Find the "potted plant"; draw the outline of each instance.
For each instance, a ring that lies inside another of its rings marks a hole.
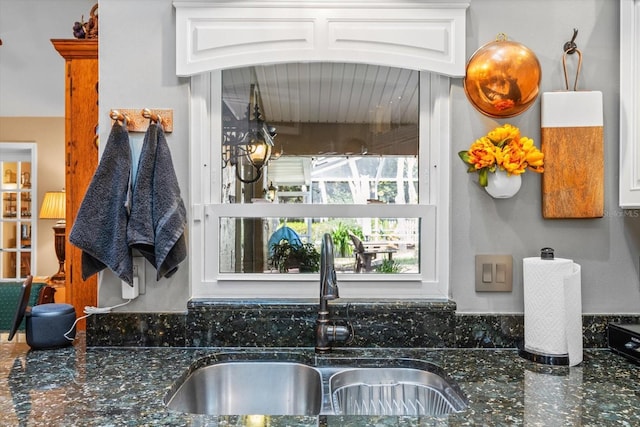
[[[350,256],[353,252],[353,248],[350,234],[354,234],[363,240],[362,232],[360,227],[351,227],[341,222],[340,222],[332,229],[331,234],[335,249],[337,255],[344,258]]]
[[[272,253],[269,259],[269,263],[270,267],[277,269],[279,273],[284,273],[288,272],[290,268],[299,268],[299,272],[315,272],[319,271],[320,255],[312,243],[292,244],[286,240],[282,240],[272,247]]]
[[[318,272],[320,265],[320,253],[316,249],[312,243],[306,243],[301,246],[297,247],[294,253],[294,257],[298,260],[299,264],[299,268],[300,272]]]
[[[503,181],[509,177],[514,177],[518,184],[514,184],[515,191],[512,195],[520,189],[520,177],[527,169],[539,173],[543,173],[544,155],[536,147],[533,140],[520,134],[520,129],[509,124],[505,124],[492,130],[486,135],[475,141],[468,150],[461,151],[457,154],[468,167],[467,172],[471,173],[478,172],[478,183],[493,195],[491,181],[500,179]],[[509,197],[507,196],[493,196],[497,197]]]

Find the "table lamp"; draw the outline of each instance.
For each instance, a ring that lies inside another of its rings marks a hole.
[[[54,233],[54,243],[56,255],[58,259],[59,265],[58,272],[53,275],[50,280],[55,283],[65,283],[65,257],[66,209],[66,195],[64,191],[53,191],[51,192],[46,192],[40,212],[40,219],[53,219],[58,220],[53,227]]]

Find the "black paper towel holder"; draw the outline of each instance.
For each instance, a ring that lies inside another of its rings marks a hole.
[[[517,344],[519,356],[524,358],[527,360],[537,363],[555,366],[568,366],[570,363],[568,354],[545,354],[532,351],[524,348],[524,342]]]

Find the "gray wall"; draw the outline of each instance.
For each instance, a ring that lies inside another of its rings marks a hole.
[[[65,113],[64,106],[64,60],[53,47],[49,39],[64,38],[73,38],[72,28],[75,21],[81,21],[83,14],[86,21],[89,17],[89,12],[97,0],[58,0],[54,1],[38,0],[0,0],[0,37],[3,41],[0,51],[0,117],[63,117]]]
[[[467,25],[467,57],[501,32],[531,48],[537,55],[543,70],[542,91],[560,90],[564,85],[561,62],[563,45],[571,36],[574,28],[580,29],[576,43],[585,55],[579,88],[603,91],[605,107],[605,217],[600,219],[570,220],[545,220],[541,218],[540,175],[529,173],[524,175],[522,190],[510,200],[492,200],[476,185],[474,176],[469,176],[455,154],[494,126],[508,120],[494,121],[475,111],[466,99],[460,79],[454,79],[452,88],[453,106],[452,186],[451,297],[456,301],[460,312],[518,313],[523,311],[521,258],[537,255],[540,247],[554,246],[558,257],[571,258],[582,265],[583,311],[587,313],[636,313],[640,305],[638,261],[640,241],[640,212],[618,209],[619,29],[619,1],[604,0],[471,0]],[[175,14],[171,0],[101,0],[100,5],[100,68],[101,140],[106,141],[108,134],[108,111],[112,108],[170,108],[174,110],[174,132],[168,137],[183,195],[188,203],[188,80],[175,78]],[[480,253],[512,254],[514,258],[514,292],[477,294],[474,289],[474,256]],[[131,311],[183,311],[189,294],[187,269],[182,267],[174,279],[157,282],[148,278],[147,293],[129,306]],[[540,108],[537,102],[530,110],[510,121],[540,145]],[[119,303],[119,284],[108,272],[103,279],[100,294],[101,306]],[[2,0],[0,13],[8,8]],[[19,2],[11,0],[9,6]]]
[[[521,1],[505,0],[473,0],[468,16],[468,57],[477,48],[494,38],[497,32],[503,32],[532,49],[540,60],[543,72],[541,91],[552,91],[565,88],[562,67],[563,44],[571,37],[574,28],[580,30],[576,42],[583,55],[583,66],[578,88],[602,91],[604,99],[605,153],[605,217],[600,219],[562,220],[544,220],[541,216],[541,180],[537,174],[527,173],[523,176],[523,187],[517,196],[508,200],[493,200],[481,192],[475,184],[473,176],[467,176],[462,165],[455,161],[452,170],[452,295],[462,312],[523,312],[522,273],[522,258],[537,255],[540,248],[547,246],[556,248],[556,256],[573,259],[582,266],[583,312],[588,313],[631,313],[639,310],[638,257],[640,216],[637,211],[624,211],[618,207],[619,109],[619,2],[604,0]],[[511,253],[514,257],[514,292],[505,294],[474,293],[474,256],[479,253]],[[475,138],[482,135],[495,122],[477,113],[467,102],[460,82],[456,82],[453,92],[454,117],[452,154],[465,148]],[[510,121],[540,144],[540,105],[538,101],[531,109]],[[570,56],[567,60],[571,70],[577,58]]]
[[[167,137],[183,198],[188,207],[189,122],[188,109],[189,79],[175,77],[175,11],[171,0],[136,0],[102,0],[100,4],[100,33],[99,37],[100,67],[100,117],[101,141],[107,141],[110,125],[109,110],[123,108],[140,109],[144,108],[173,109],[174,129]],[[127,306],[129,311],[184,311],[190,295],[187,260],[170,279],[155,280],[155,270],[146,262],[146,293]],[[122,303],[120,281],[106,269],[100,281],[99,300],[100,306],[110,306]],[[141,139],[144,134],[130,134],[132,139]]]

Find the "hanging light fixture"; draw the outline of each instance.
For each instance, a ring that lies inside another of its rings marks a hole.
[[[267,191],[267,196],[270,201],[275,201],[277,194],[277,187],[274,186],[272,182],[271,181]]]
[[[255,86],[251,85],[251,100],[247,108],[246,119],[236,120],[230,110],[225,116],[223,128],[223,151],[222,156],[223,168],[230,164],[236,168],[236,178],[245,183],[254,183],[262,177],[262,169],[271,159],[275,159],[280,156],[272,156],[274,145],[273,139],[277,136],[275,127],[269,125],[263,120],[258,104],[255,100]],[[243,165],[251,166],[255,172],[248,177],[243,174],[244,170]]]

